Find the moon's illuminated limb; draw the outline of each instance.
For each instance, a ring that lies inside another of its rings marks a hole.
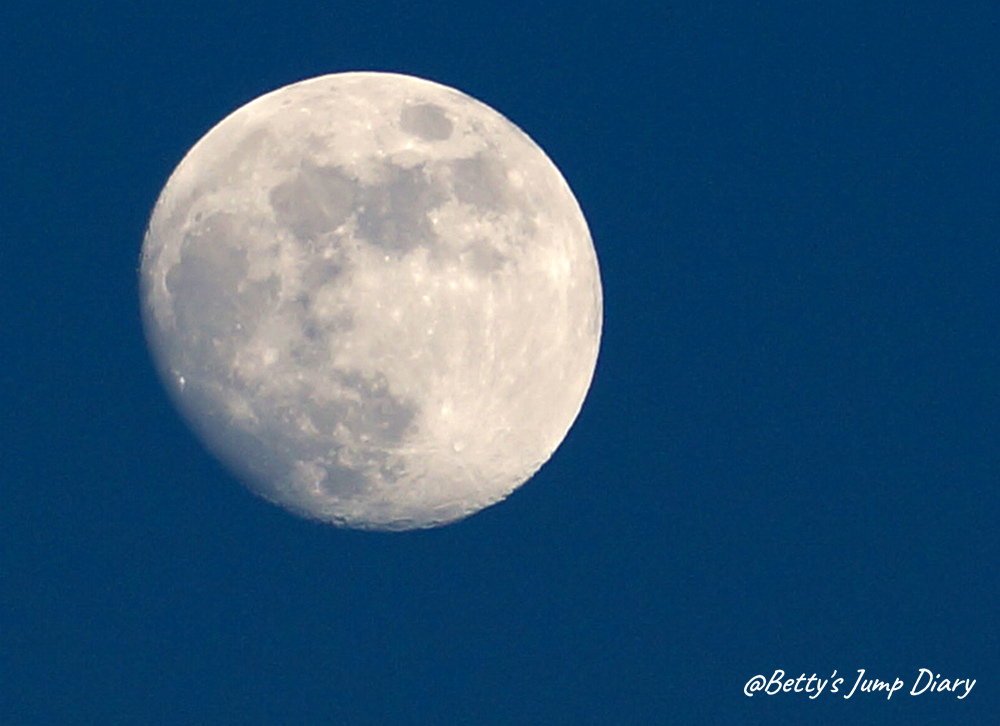
[[[348,73],[314,78],[269,93],[232,113],[195,145],[171,176],[154,209],[143,247],[141,278],[145,329],[162,376],[183,413],[214,452],[253,490],[299,514],[351,527],[385,529],[429,527],[457,520],[503,498],[532,475],[558,447],[579,411],[593,375],[602,325],[602,297],[597,261],[583,214],[558,169],[526,135],[497,112],[454,89],[407,76],[377,73]]]

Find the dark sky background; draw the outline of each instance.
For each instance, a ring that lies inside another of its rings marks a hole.
[[[1000,299],[1000,6],[995,2],[508,2],[78,2],[4,2],[0,22],[0,724],[40,724],[979,724],[996,723],[999,670]],[[356,533],[301,520],[249,494],[205,452],[170,405],[149,360],[140,323],[136,273],[144,226],[167,175],[202,134],[234,109],[266,91],[307,77],[346,70],[386,70],[422,76],[460,89],[500,110],[539,143],[565,174],[588,218],[602,267],[606,325],[597,373],[582,415],[553,459],[507,501],[444,529],[399,534]],[[839,693],[744,696],[745,682],[775,672],[847,678]],[[920,668],[978,682],[964,701],[949,693],[908,694]],[[844,694],[860,670],[906,686],[894,695]]]

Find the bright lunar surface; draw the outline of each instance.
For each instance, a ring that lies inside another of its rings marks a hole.
[[[533,475],[561,443],[582,406],[594,372],[602,326],[602,295],[597,258],[581,209],[557,168],[530,138],[499,113],[459,91],[428,81],[396,74],[358,72],[317,77],[268,93],[232,113],[204,136],[175,169],[156,203],[142,249],[141,280],[144,321],[153,357],[176,404],[207,445],[254,492],[300,515],[348,527],[397,530],[436,526],[460,519],[502,499]]]

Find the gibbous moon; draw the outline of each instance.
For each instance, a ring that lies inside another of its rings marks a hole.
[[[255,493],[302,516],[352,528],[398,530],[431,527],[458,520],[501,500],[533,475],[559,446],[579,412],[593,377],[602,328],[602,293],[595,249],[577,201],[557,168],[527,135],[496,111],[457,90],[405,75],[359,72],[323,76],[286,86],[248,103],[217,124],[190,150],[169,179],[153,211],[142,249],[141,294],[146,335],[160,374],[181,412],[209,448]]]

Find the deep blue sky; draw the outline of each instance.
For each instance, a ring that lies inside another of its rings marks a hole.
[[[992,723],[1000,705],[998,478],[1000,474],[1000,141],[1000,6],[993,2],[577,2],[237,2],[98,3],[39,0],[0,7],[0,721],[7,724],[858,724]],[[263,92],[317,74],[362,69],[404,72],[456,87],[496,107],[531,135],[561,168],[588,217],[602,266],[606,327],[597,375],[581,417],[550,464],[506,502],[446,529],[403,534],[353,533],[300,520],[250,495],[207,455],[173,411],[148,360],[139,318],[135,271],[144,227],[163,182],[190,146],[223,116]],[[907,683],[888,703],[880,694],[743,696],[746,680],[781,668],[789,675],[868,675]],[[919,669],[978,682],[966,700],[944,693],[907,695]]]

